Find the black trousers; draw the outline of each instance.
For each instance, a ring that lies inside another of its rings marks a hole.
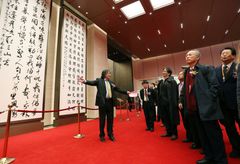
[[[148,101],[144,101],[143,104],[144,113],[146,122],[146,125],[148,129],[154,129],[154,109],[155,111],[154,106],[154,104]]]
[[[154,121],[156,121],[157,114],[156,111],[156,106],[154,104],[153,117]]]
[[[189,118],[188,116],[189,122],[189,127],[192,135],[192,139],[195,144],[199,147],[203,146],[202,145],[201,141],[200,140],[200,134],[203,130],[201,129],[203,129],[201,123],[200,118],[198,114],[198,112],[192,112],[188,114]]]
[[[185,114],[184,111],[185,110],[187,109],[184,109],[180,111],[184,127],[186,131],[186,139],[188,139],[190,141],[194,140],[193,139],[193,137],[190,129],[189,114]]]
[[[105,120],[107,116],[107,128],[108,136],[113,136],[113,100],[111,99],[106,99],[105,103],[103,107],[99,107],[99,125],[100,135],[98,136],[103,137],[105,136],[104,127],[105,129]]]
[[[238,112],[237,110],[223,109],[224,119],[225,120],[221,120],[221,122],[225,127],[229,140],[232,146],[232,150],[236,152],[240,153],[240,136],[237,130],[235,122],[239,123],[240,121],[240,119],[238,117]]]
[[[157,108],[157,121],[159,121],[163,118],[161,118],[161,114],[160,105],[158,105]],[[162,121],[163,121],[163,120],[162,119]]]
[[[219,124],[217,120],[205,121],[201,120],[199,116],[198,112],[195,112],[190,115],[191,119],[195,119],[195,123],[203,149],[205,156],[206,159],[214,161],[214,163],[221,164],[227,164],[227,158],[225,150],[225,144],[224,146],[222,131]]]
[[[163,122],[166,128],[167,133],[171,135],[175,135],[178,136],[177,127],[178,126],[174,123],[173,122],[171,119],[171,115],[170,110],[168,106],[169,105],[164,105],[164,107],[163,105],[161,109],[162,111],[162,117],[163,119],[161,120],[165,120]]]

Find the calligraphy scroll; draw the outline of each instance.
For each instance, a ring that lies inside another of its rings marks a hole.
[[[74,15],[69,11],[65,10],[64,12],[64,16],[62,32],[61,59],[61,69],[60,92],[60,108],[64,108],[77,105],[78,101],[81,105],[85,105],[85,86],[78,83],[78,77],[81,76],[85,79],[86,67],[86,23],[79,18]],[[60,115],[66,115],[73,114],[77,113],[77,109],[73,110],[64,111],[60,112]],[[85,112],[84,108],[81,112]]]
[[[13,103],[15,109],[42,111],[43,109],[43,104],[45,73],[46,54],[49,20],[51,0],[4,0],[2,3],[0,22],[0,74],[1,80],[0,91],[0,111],[6,110],[9,103]],[[12,121],[19,121],[42,118],[42,114],[30,113],[25,112],[23,113],[19,113],[13,112],[12,117]],[[0,118],[0,123],[6,122],[6,111]]]

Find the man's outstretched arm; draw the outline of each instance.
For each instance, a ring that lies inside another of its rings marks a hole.
[[[91,80],[93,81],[83,79],[83,77],[80,77],[78,80],[80,83],[93,86],[97,86],[98,82],[98,80]]]

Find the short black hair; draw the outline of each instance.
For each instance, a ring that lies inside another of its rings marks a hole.
[[[163,71],[164,70],[166,69],[167,73],[171,76],[172,74],[172,69],[168,67],[164,67]]]
[[[221,50],[221,54],[224,50],[230,50],[232,55],[235,56],[236,56],[237,52],[236,54],[236,49],[232,47],[225,47],[225,48]]]
[[[101,76],[102,79],[105,79],[107,73],[112,72],[108,69],[106,69],[102,71]]]
[[[154,83],[151,83],[155,88],[156,84]]]
[[[147,80],[143,80],[142,82],[142,86],[144,84],[148,84],[149,82]]]

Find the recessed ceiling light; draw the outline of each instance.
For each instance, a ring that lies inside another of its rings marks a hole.
[[[203,34],[202,39],[205,39],[205,35],[204,36]]]
[[[181,29],[183,29],[183,23],[180,24]]]
[[[150,53],[150,49],[148,48],[147,49]]]
[[[140,40],[141,40],[141,38],[138,34],[137,39]]]
[[[229,30],[227,29],[225,32],[225,34],[228,34]]]
[[[112,6],[113,11],[115,8],[115,6]]]
[[[209,16],[208,14],[206,22],[207,20],[207,23],[210,19],[210,14]]]
[[[150,2],[154,10],[155,10],[168,6],[172,4],[174,4],[174,0],[150,0]]]
[[[238,10],[238,13],[240,13],[240,7]]]
[[[182,41],[183,45],[185,42],[183,39]]]
[[[78,6],[78,8],[81,8],[81,6]]]
[[[165,43],[164,45],[165,49],[167,46]]]
[[[120,14],[119,17],[122,17]]]
[[[123,22],[126,24],[127,24],[127,21]]]
[[[122,32],[118,31],[118,35],[119,34]]]
[[[113,0],[115,4],[122,2],[124,0]]]
[[[157,31],[160,36],[161,34],[161,32],[158,28],[158,31]]]
[[[152,15],[152,12],[150,12],[149,15]]]
[[[86,12],[86,15],[88,15],[88,12]]]
[[[142,15],[146,13],[140,1],[137,1],[135,2],[123,7],[120,9],[122,13],[126,16],[128,20],[131,19],[135,18]]]
[[[178,5],[181,5],[181,2],[179,0]]]

